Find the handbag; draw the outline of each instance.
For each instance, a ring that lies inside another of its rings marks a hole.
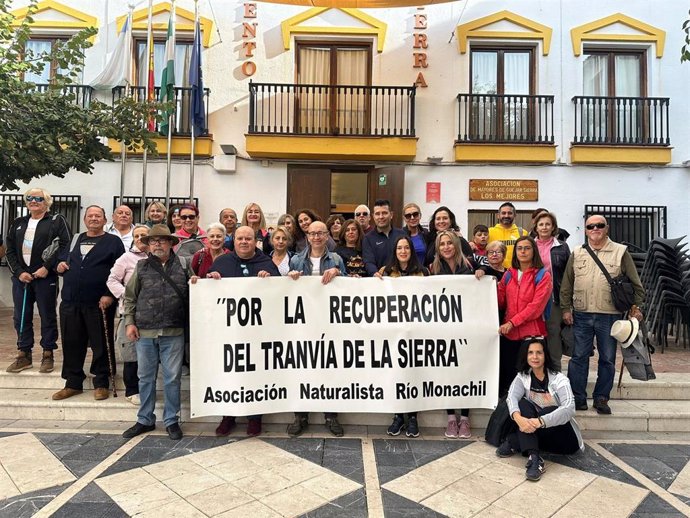
[[[506,397],[502,397],[499,401],[495,409],[491,415],[485,433],[485,439],[488,444],[497,447],[503,443],[508,435],[517,429],[517,424],[510,418]]]
[[[596,255],[586,243],[583,248],[587,251],[604,275],[611,289],[612,301],[615,307],[619,312],[624,313],[630,310],[634,303],[634,289],[631,281],[626,275],[622,274],[612,278],[609,273]]]

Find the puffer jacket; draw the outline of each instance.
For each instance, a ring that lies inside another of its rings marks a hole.
[[[546,271],[540,281],[535,284],[535,278],[539,270],[535,268],[530,268],[523,273],[520,281],[518,281],[518,270],[514,268],[509,268],[510,278],[506,284],[506,274],[497,285],[499,308],[505,310],[504,323],[510,322],[514,325],[509,333],[505,335],[507,339],[516,341],[531,336],[547,336],[546,327],[543,315],[545,309],[551,298],[552,290],[552,277],[550,272]]]

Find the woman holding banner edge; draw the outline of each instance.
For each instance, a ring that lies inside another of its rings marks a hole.
[[[395,243],[393,248],[395,253],[388,263],[377,272],[374,276],[382,279],[385,276],[393,278],[412,276],[429,276],[429,270],[421,265],[415,250],[412,240],[407,234],[398,238]],[[414,438],[419,436],[419,429],[417,419],[417,412],[407,412],[408,421],[405,425],[405,419],[403,414],[397,412],[394,416],[393,421],[387,430],[387,434],[393,436],[399,435],[404,428],[405,430],[405,435],[410,438]]]

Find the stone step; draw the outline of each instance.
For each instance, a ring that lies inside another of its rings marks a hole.
[[[52,401],[53,389],[11,389],[1,388],[0,393],[0,414],[5,419],[49,420],[60,421],[118,421],[133,422],[136,418],[137,409],[122,396],[102,401],[93,401],[92,391],[86,390],[83,394],[61,401]],[[690,432],[690,401],[682,400],[671,401],[649,400],[611,400],[610,404],[613,412],[612,416],[600,416],[592,409],[577,412],[576,418],[582,430],[613,431]],[[340,415],[344,425],[387,426],[392,418],[390,414],[349,413]],[[419,418],[420,426],[430,428],[444,428],[447,420],[445,410],[420,412]],[[209,417],[190,419],[188,393],[183,393],[182,398],[182,421],[187,422],[218,422],[218,417]],[[489,410],[476,409],[471,412],[472,426],[476,429],[485,428],[490,414]],[[287,424],[293,420],[292,413],[279,413],[264,416],[265,423]],[[315,424],[323,423],[322,414],[313,413],[309,420]],[[162,397],[157,402],[158,418],[162,412]]]
[[[620,390],[615,385],[611,395],[611,399],[632,400],[690,400],[690,376],[684,373],[659,373],[656,380],[644,381],[632,380],[626,371]],[[0,389],[52,389],[56,391],[64,387],[64,381],[61,377],[61,364],[56,362],[55,369],[52,373],[39,374],[37,366],[18,373],[6,373],[3,368],[0,372]],[[596,372],[590,372],[588,388],[588,394],[592,394],[596,377]],[[184,375],[181,380],[181,389],[184,393],[189,391],[190,378]],[[124,390],[123,378],[119,374],[115,377],[117,391]],[[93,389],[92,377],[88,376],[83,386],[87,389]],[[162,391],[162,377],[159,376],[157,387]],[[117,371],[122,373],[122,364],[118,364]]]

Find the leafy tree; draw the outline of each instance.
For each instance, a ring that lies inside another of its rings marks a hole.
[[[104,137],[123,142],[130,150],[143,145],[149,152],[155,153],[154,133],[149,132],[143,123],[151,113],[157,113],[162,106],[157,103],[142,103],[125,97],[111,107],[94,99],[86,107],[78,105],[67,87],[75,84],[83,66],[85,50],[91,46],[89,39],[98,32],[95,28],[85,29],[66,41],[56,42],[50,52],[34,53],[25,49],[30,33],[37,0],[32,0],[26,17],[18,28],[11,26],[14,18],[9,11],[10,0],[0,0],[0,190],[17,190],[17,182],[29,182],[33,179],[48,175],[63,177],[72,169],[91,175],[95,161],[114,159],[108,146],[104,144]],[[39,74],[54,63],[58,71],[47,89],[39,91],[35,84],[22,80],[26,73]]]
[[[685,33],[685,43],[682,47],[681,52],[681,62],[690,61],[690,18],[684,22],[682,28]],[[690,16],[690,10],[689,13]]]

